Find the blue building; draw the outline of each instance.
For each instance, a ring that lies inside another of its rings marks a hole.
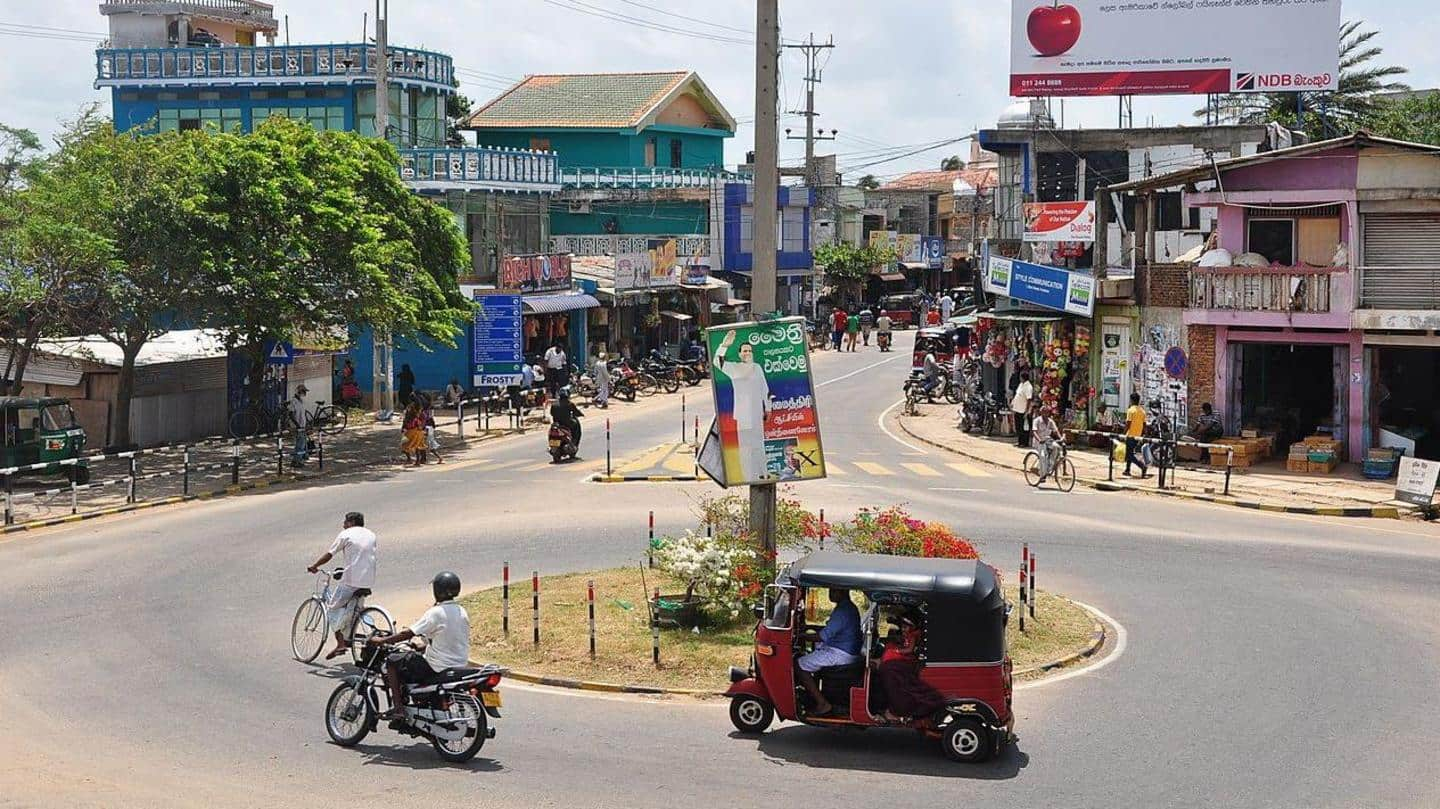
[[[811,234],[814,193],[807,187],[783,186],[778,189],[777,278],[777,306],[784,311],[795,314],[804,310],[807,287],[813,276]],[[728,183],[723,186],[719,248],[714,265],[741,290],[747,290],[754,265],[753,227],[754,219],[754,185],[750,183]]]

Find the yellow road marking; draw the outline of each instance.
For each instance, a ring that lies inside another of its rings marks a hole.
[[[646,471],[661,463],[668,453],[672,451],[674,445],[663,445],[651,449],[635,458],[622,461],[614,467],[616,472],[623,474],[630,472],[638,473]]]
[[[516,470],[520,472],[537,472],[548,468],[555,465],[549,462],[531,464],[530,466],[522,467]]]
[[[666,459],[663,466],[667,470],[682,474],[691,474],[695,469],[695,455],[686,447],[677,447],[675,451]]]
[[[853,461],[852,464],[860,470],[872,475],[881,476],[891,476],[894,474],[889,469],[879,464],[869,462]]]
[[[956,462],[950,462],[946,464],[949,468],[971,477],[992,477],[991,473],[971,464]]]
[[[901,463],[903,467],[922,477],[940,477],[941,473],[935,470],[927,465],[918,463]]]
[[[838,476],[845,476],[849,474],[844,468],[840,466],[839,462],[828,459],[825,460],[825,470],[827,475]]]

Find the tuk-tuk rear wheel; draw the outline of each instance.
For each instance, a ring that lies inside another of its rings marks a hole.
[[[741,733],[752,734],[763,733],[773,721],[774,709],[769,703],[757,697],[748,695],[741,695],[732,698],[729,712],[732,723]]]
[[[945,755],[952,760],[963,763],[974,763],[983,761],[989,757],[993,747],[990,732],[979,720],[968,718],[961,718],[953,721],[942,730],[941,743]]]

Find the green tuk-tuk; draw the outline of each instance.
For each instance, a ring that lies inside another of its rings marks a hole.
[[[80,483],[88,481],[89,471],[84,459],[71,465],[58,462],[80,457],[86,445],[86,432],[77,422],[67,398],[0,397],[0,469],[46,464],[42,467],[20,471],[18,475],[63,475]],[[0,481],[6,476],[0,472]]]

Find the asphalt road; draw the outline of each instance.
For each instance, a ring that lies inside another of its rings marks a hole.
[[[329,744],[321,719],[334,672],[288,659],[289,619],[311,583],[303,568],[328,542],[345,510],[363,509],[383,542],[376,600],[411,620],[434,570],[453,567],[469,587],[495,582],[504,559],[520,571],[564,572],[636,561],[643,554],[645,510],[655,508],[661,531],[686,525],[692,500],[710,485],[585,484],[604,456],[598,418],[587,424],[583,465],[544,468],[543,432],[480,446],[443,467],[363,476],[31,532],[0,544],[0,806],[437,806],[738,807],[786,805],[1024,806],[1429,807],[1440,804],[1432,763],[1440,742],[1440,648],[1434,623],[1440,608],[1440,533],[1427,525],[1275,515],[1121,494],[1034,492],[1011,472],[954,472],[942,452],[903,445],[880,427],[908,365],[908,337],[894,355],[821,353],[816,361],[826,449],[848,473],[794,491],[833,520],[863,506],[905,502],[920,516],[949,520],[991,559],[1013,568],[1024,540],[1037,552],[1042,584],[1105,610],[1128,630],[1128,650],[1092,673],[1018,691],[1019,745],[995,763],[968,767],[948,764],[933,744],[905,731],[836,732],[781,724],[758,740],[733,737],[722,705],[588,696],[510,685],[497,736],[467,768],[442,765],[429,746],[381,730],[353,751]],[[616,457],[679,438],[679,401],[656,402],[615,415]]]

